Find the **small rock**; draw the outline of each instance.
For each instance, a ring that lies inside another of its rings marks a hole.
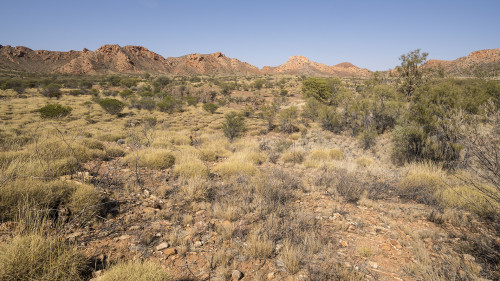
[[[125,142],[125,139],[119,139],[115,142],[118,144],[125,144],[126,140]]]
[[[232,281],[236,281],[242,279],[243,277],[243,273],[238,270],[233,270],[231,275],[231,279]]]
[[[126,235],[126,234],[121,236],[117,239],[122,240],[126,240],[130,238],[130,235]]]
[[[341,240],[340,239],[340,243],[342,247],[348,247],[348,245],[347,241]]]
[[[275,274],[274,272],[271,272],[267,274],[267,279],[270,280],[274,278]]]
[[[372,261],[368,261],[368,266],[373,267],[371,268],[377,269],[378,268],[378,264],[377,263]]]
[[[162,243],[155,247],[157,248],[154,248],[158,251],[160,251],[165,249],[169,247],[169,243],[165,242]]]
[[[173,256],[171,255],[175,255],[177,254],[177,250],[174,248],[170,248],[166,250],[165,249],[164,253],[166,257]]]
[[[201,247],[202,246],[202,242],[198,240],[199,241],[195,241],[193,245],[195,246],[193,247]]]

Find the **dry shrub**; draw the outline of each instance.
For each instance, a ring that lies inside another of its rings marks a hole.
[[[246,251],[249,256],[255,258],[260,258],[262,259],[271,257],[273,254],[275,246],[274,242],[270,239],[264,233],[260,234],[256,231],[252,232],[247,239],[246,245],[247,243]]]
[[[84,256],[75,248],[65,244],[63,240],[55,237],[46,237],[36,234],[31,234],[15,237],[0,246],[0,280],[38,280],[45,281],[62,280],[86,280],[84,274],[87,269],[86,260]]]
[[[183,145],[189,145],[191,144],[191,140],[189,137],[182,135],[174,135],[170,137],[170,142],[173,144],[178,146]]]
[[[303,252],[301,250],[299,246],[295,245],[288,239],[284,241],[279,258],[283,264],[289,274],[296,274],[300,270],[301,262],[303,256]]]
[[[304,151],[300,150],[293,150],[295,151],[290,151],[282,155],[282,161],[286,163],[302,163],[304,159],[305,154]]]
[[[167,169],[173,166],[176,160],[174,155],[171,151],[163,149],[145,149],[143,150],[139,150],[129,154],[123,159],[126,164],[131,168],[135,168],[136,165],[140,167],[145,167],[151,169]]]
[[[342,151],[341,150],[337,148],[332,148],[334,149],[330,149],[328,153],[331,159],[336,160],[342,160],[344,159],[344,155]]]
[[[100,280],[103,281],[135,281],[139,280],[158,281],[167,281],[174,280],[168,272],[164,270],[161,266],[151,262],[131,261],[124,263],[119,263],[113,266],[108,270],[105,271],[104,274]]]
[[[217,161],[218,157],[216,151],[209,149],[204,148],[199,150],[199,156],[200,160],[208,162],[213,162]]]
[[[210,183],[203,177],[199,177],[195,176],[187,179],[187,181],[180,187],[179,191],[182,199],[192,201],[204,201],[208,199],[210,195]]]
[[[355,159],[355,163],[360,166],[365,167],[373,166],[375,164],[374,160],[368,157],[360,157]]]
[[[443,204],[449,207],[460,208],[477,214],[481,216],[494,218],[496,216],[500,215],[500,203],[499,203],[491,199],[482,191],[486,191],[492,194],[499,192],[494,187],[486,185],[481,185],[480,190],[475,186],[469,185],[461,185],[454,187],[449,187],[444,190],[440,197],[439,197]]]
[[[347,202],[356,203],[361,197],[365,188],[366,184],[359,179],[359,176],[352,172],[346,171],[348,170],[339,169],[335,177],[334,183],[334,187],[338,194],[344,197]]]
[[[180,164],[176,165],[175,170],[174,168],[174,173],[177,177],[185,179],[197,177],[198,178],[207,178],[209,174],[209,172],[207,166],[203,164],[200,160],[195,159],[194,158],[192,162],[187,162]]]
[[[103,206],[100,194],[94,187],[86,184],[83,184],[75,186],[76,189],[71,196],[69,201],[67,207],[71,210],[73,219],[81,223],[85,223],[91,221],[99,216],[97,215],[102,215],[103,210]]]
[[[226,240],[230,240],[233,235],[235,229],[232,223],[228,221],[225,221],[223,222],[217,226],[217,232]]]
[[[229,200],[224,200],[213,205],[213,212],[216,217],[230,221],[234,221],[238,219],[241,215],[242,209],[241,211],[241,207],[236,205]],[[242,202],[237,202],[240,203]]]
[[[111,158],[124,157],[126,154],[126,152],[122,149],[117,146],[110,146],[105,149],[105,154],[107,159]]]
[[[213,172],[227,179],[232,177],[239,176],[252,176],[258,174],[258,169],[251,163],[247,161],[239,160],[228,160],[218,165],[213,168]]]
[[[329,160],[329,154],[327,151],[323,150],[312,150],[307,157],[308,160],[317,161],[315,162],[325,161]]]
[[[86,138],[87,139],[82,140],[82,144],[86,147],[92,149],[104,150],[104,144],[100,141],[99,140]]]
[[[53,217],[61,205],[66,205],[69,209],[71,216],[79,222],[83,223],[87,222],[96,217],[96,215],[103,212],[104,207],[101,203],[101,197],[94,187],[88,185],[57,181],[45,182],[37,180],[25,179],[18,179],[5,185],[0,188],[0,219],[5,220],[11,220],[23,215],[18,212],[26,209],[35,210],[47,216]]]
[[[414,163],[406,166],[405,169],[405,176],[399,181],[399,187],[403,196],[417,201],[418,202],[428,204],[434,204],[438,203],[439,192],[443,190],[445,184],[446,176],[445,172],[441,168],[434,164],[430,163]]]

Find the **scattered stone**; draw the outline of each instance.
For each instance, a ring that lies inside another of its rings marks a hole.
[[[274,272],[271,272],[267,274],[267,279],[270,280],[274,278],[275,274]]]
[[[130,239],[131,236],[130,235],[126,235],[126,234],[121,236],[117,239],[119,240],[123,240],[121,241],[125,240]]]
[[[347,241],[341,240],[340,239],[340,243],[342,247],[348,247],[348,245]]]
[[[377,263],[372,261],[368,261],[368,266],[373,267],[371,268],[377,269],[378,268],[378,264]]]
[[[156,249],[155,247],[156,251],[160,251],[165,249],[169,247],[170,246],[169,243],[165,242],[162,243],[157,246],[156,245]]]
[[[195,246],[193,247],[201,247],[203,245],[201,241],[197,240],[199,241],[195,241],[193,245]]]
[[[231,275],[231,279],[232,281],[236,281],[242,279],[243,277],[243,273],[238,270],[233,270]]]
[[[121,145],[126,143],[126,140],[124,139],[118,139],[116,142],[116,143]]]
[[[475,261],[475,258],[472,256],[468,254],[463,254],[463,256],[464,260],[469,261]]]
[[[174,248],[169,248],[165,250],[164,253],[166,257],[171,257],[169,256],[175,255],[177,254],[177,250]]]

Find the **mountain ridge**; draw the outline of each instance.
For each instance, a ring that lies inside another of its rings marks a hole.
[[[276,66],[265,66],[260,69],[255,66],[237,59],[228,57],[220,52],[205,54],[194,53],[178,57],[164,57],[142,46],[106,44],[93,51],[85,48],[81,51],[61,51],[33,50],[27,47],[21,46],[0,45],[0,70],[9,71],[19,71],[39,73],[81,74],[86,75],[126,73],[131,74],[145,73],[185,75],[239,75],[286,74],[316,76],[349,77],[369,77],[373,71],[353,65],[349,61],[330,66],[322,63],[314,62],[303,56],[297,55],[292,56],[283,64]],[[500,49],[486,49],[472,52],[468,55],[454,60],[439,60],[433,59],[426,62],[424,67],[439,69],[443,70],[446,74],[457,75],[466,75],[483,68],[489,71],[500,71]]]

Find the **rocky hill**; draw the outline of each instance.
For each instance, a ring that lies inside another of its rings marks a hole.
[[[359,68],[349,63],[343,63],[333,66],[329,66],[319,63],[309,61],[306,57],[298,56],[291,57],[289,61],[278,67],[264,67],[262,70],[252,65],[234,58],[230,58],[219,52],[208,54],[191,54],[179,57],[170,57],[166,58],[141,46],[134,46],[104,45],[93,52],[89,50],[63,52],[40,50],[34,50],[20,46],[14,47],[0,45],[0,70],[43,73],[80,74],[141,73],[145,72],[154,73],[188,75],[230,75],[291,74],[315,76],[365,77],[371,74],[369,70]]]
[[[170,57],[167,59],[173,63],[173,73],[184,75],[194,75],[192,74],[203,75],[228,74],[260,74],[260,70],[256,67],[245,62],[242,62],[237,59],[229,58],[220,52],[209,54],[199,54],[197,53],[179,57]]]
[[[265,66],[262,70],[263,73],[268,74],[279,74],[277,73],[302,75],[315,76],[328,76],[351,77],[366,77],[370,75],[371,71],[357,67],[350,63],[346,62],[331,66],[311,61],[305,57],[301,56],[291,56],[288,61],[281,65],[276,67],[271,67]]]
[[[500,49],[486,49],[472,52],[467,56],[462,57],[452,61],[442,60],[430,60],[426,62],[425,67],[437,69],[441,69],[445,74],[452,75],[464,75],[468,76],[470,75],[481,74],[493,76],[496,76],[500,74]]]

